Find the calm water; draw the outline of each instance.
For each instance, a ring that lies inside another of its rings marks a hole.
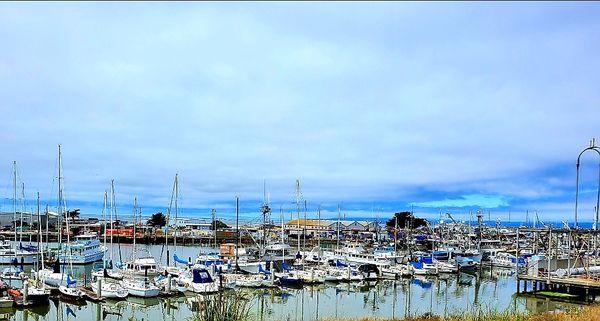
[[[361,286],[354,284],[327,284],[299,289],[282,289],[244,290],[252,299],[252,311],[254,320],[315,320],[334,317],[351,318],[368,316],[385,317],[401,317],[429,313],[444,315],[479,307],[498,310],[511,309],[538,312],[565,308],[570,304],[514,296],[516,288],[516,280],[504,270],[484,270],[479,276],[464,274],[427,278],[406,279],[395,281],[389,280],[374,282]],[[8,320],[113,320],[142,321],[175,320],[182,321],[193,316],[194,305],[190,301],[192,295],[166,299],[149,299],[129,298],[125,301],[110,301],[99,304],[88,302],[83,305],[78,305],[62,302],[52,302],[49,307],[21,311],[17,310],[1,311]],[[73,271],[81,284],[84,278],[88,280],[92,266],[74,266]],[[176,253],[181,257],[194,257],[199,253],[200,247],[178,247]],[[146,249],[158,258],[162,250],[161,246],[142,246],[137,249]],[[133,245],[121,245],[121,256],[125,261],[131,254]],[[114,257],[119,260],[118,247],[115,247]],[[172,256],[174,249],[170,247]],[[163,263],[165,257],[163,250]]]

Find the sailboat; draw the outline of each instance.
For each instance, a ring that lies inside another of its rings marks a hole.
[[[128,291],[123,287],[119,281],[122,280],[122,275],[114,276],[109,275],[106,264],[107,264],[106,260],[103,260],[103,268],[99,271],[94,271],[92,274],[92,282],[91,286],[93,291],[98,294],[99,297],[113,299],[122,299],[128,297]],[[104,226],[104,247],[106,247],[106,237],[107,231],[106,216],[107,200],[108,196],[105,191],[104,198],[103,214]]]
[[[45,284],[58,287],[59,286],[68,286],[69,284],[70,277],[68,273],[61,272],[60,260],[58,257],[51,269],[47,268],[43,268],[36,272],[32,272],[35,277]],[[60,219],[63,212],[66,218],[68,212],[66,209],[66,204],[63,195],[63,186],[62,165],[62,161],[61,144],[58,147],[58,203],[59,223],[58,221],[59,229],[58,237],[59,239],[59,244],[62,244],[62,227]],[[68,220],[66,220],[66,224],[67,232],[69,229],[68,224]],[[67,234],[67,244],[69,241],[69,234]],[[72,265],[70,265],[71,270],[72,272]]]
[[[136,249],[136,227],[137,223],[136,219],[138,210],[137,197],[134,200],[134,208],[133,243],[133,251],[132,255],[133,259],[128,263],[125,272],[132,272],[130,273],[125,273],[125,277],[121,282],[121,284],[128,292],[132,296],[148,298],[158,296],[161,290],[149,281],[149,268],[152,266],[156,274],[156,263],[146,262],[136,258],[137,254]],[[143,265],[139,264],[146,264],[144,270],[139,270]],[[143,277],[139,277],[139,272],[145,273]],[[149,258],[144,258],[145,260],[149,260]],[[150,258],[154,261],[153,257]]]
[[[167,263],[164,267],[163,271],[164,275],[169,274],[173,276],[178,276],[186,271],[187,266],[189,263],[188,261],[181,259],[177,256],[177,249],[178,215],[179,209],[178,205],[179,197],[179,191],[178,174],[176,174],[174,180],[172,193],[171,197],[167,211],[166,222],[165,244],[167,256]],[[169,266],[169,257],[168,243],[169,239],[168,232],[171,214],[173,203],[175,208],[175,223],[173,231],[173,245],[174,249],[173,260],[173,265]],[[183,267],[177,266],[177,263],[185,265]]]
[[[106,211],[110,211],[110,259],[108,262],[105,258],[102,263],[102,268],[98,270],[92,272],[92,277],[100,278],[104,277],[109,278],[113,280],[122,280],[123,276],[118,270],[114,268],[113,263],[114,257],[113,234],[114,228],[113,224],[116,217],[115,192],[114,182],[114,178],[111,182],[111,187],[110,206],[107,210],[108,200],[108,196],[105,191],[103,210],[104,230],[103,237],[104,235],[104,246],[108,251],[107,236]]]
[[[18,247],[16,244],[18,240],[17,233],[17,177],[16,160],[13,163],[13,186],[14,190],[13,199],[13,211],[14,245],[3,238],[0,241],[0,264],[15,264],[19,263],[28,264],[33,264],[37,262],[37,251],[28,251],[26,247],[22,247],[20,241]],[[23,209],[21,209],[21,218],[20,223],[21,235],[22,235],[23,228],[22,219]]]
[[[74,299],[78,300],[83,298],[84,293],[79,289],[77,288],[76,284],[76,280],[72,280],[69,275],[68,277],[67,275],[67,284],[65,285],[60,285],[59,288],[59,292],[64,296],[70,299]]]
[[[27,280],[28,283],[27,296],[33,305],[47,305],[49,302],[50,290],[45,288],[42,283],[40,287],[40,280],[36,278],[34,283],[33,280]],[[40,249],[39,254],[40,256],[38,260],[41,264],[42,269],[44,266],[44,253],[41,246],[42,235],[41,228],[40,201],[40,195],[38,191],[37,196],[37,209],[38,231],[38,248]]]

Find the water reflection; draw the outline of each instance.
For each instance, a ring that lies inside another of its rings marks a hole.
[[[251,312],[255,320],[267,321],[274,320],[317,320],[325,318],[355,318],[368,316],[391,318],[403,318],[431,313],[444,316],[475,308],[513,309],[539,312],[550,310],[563,309],[573,305],[542,299],[515,296],[516,282],[513,275],[505,270],[495,269],[485,269],[478,273],[468,274],[462,273],[437,277],[416,277],[412,279],[388,280],[373,282],[326,284],[301,288],[277,288],[253,290],[242,290],[252,299]],[[185,320],[193,315],[198,301],[197,296],[192,295],[161,299],[146,299],[130,297],[125,301],[109,301],[99,304],[83,301],[67,302],[53,298],[49,306],[23,310],[8,309],[4,311],[0,310],[0,320],[38,320],[42,321],[55,320],[66,321],[74,320],[133,321],[145,319],[150,321],[167,320]],[[81,283],[89,283],[92,266],[73,266],[73,273]],[[176,253],[182,257],[195,257],[201,249],[197,247],[179,247]],[[149,246],[150,252],[159,257],[162,246]],[[131,249],[129,245],[121,245],[122,257],[126,258]]]

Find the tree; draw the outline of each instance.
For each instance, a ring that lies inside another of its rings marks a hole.
[[[396,225],[396,218],[397,220],[398,228],[403,229],[406,227],[413,228],[417,228],[423,226],[427,226],[428,223],[426,219],[414,217],[413,213],[406,211],[402,212],[398,212],[394,214],[393,218],[392,218],[386,222],[386,226],[388,230],[393,230]]]
[[[157,213],[152,214],[151,218],[147,220],[147,225],[155,227],[162,227],[166,225],[166,219],[165,215],[161,212],[157,212]]]
[[[211,224],[211,230],[215,230],[215,226],[216,224],[216,229],[227,228],[229,228],[229,226],[222,222],[218,220],[216,220],[212,223]]]

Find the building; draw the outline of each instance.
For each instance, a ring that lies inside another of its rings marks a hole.
[[[0,227],[3,229],[12,229],[15,227],[19,227],[20,225],[21,212],[17,212],[16,215],[12,212],[0,212]],[[58,218],[58,214],[51,212],[47,213],[40,213],[40,219],[43,227],[45,225],[49,217],[48,225],[53,225],[57,222]],[[29,222],[31,221],[33,225],[37,225],[38,219],[37,213],[22,212],[23,222],[23,230],[26,230],[25,226],[29,226]]]
[[[324,234],[328,235],[333,233],[337,233],[338,229],[338,220],[314,220],[294,219],[296,220],[291,220],[284,224],[284,230],[290,235],[306,234],[308,236],[315,236],[319,234],[323,235]],[[377,228],[377,222],[361,221],[340,220],[339,223],[339,229],[340,233],[349,234],[347,233],[370,232],[375,232]]]

